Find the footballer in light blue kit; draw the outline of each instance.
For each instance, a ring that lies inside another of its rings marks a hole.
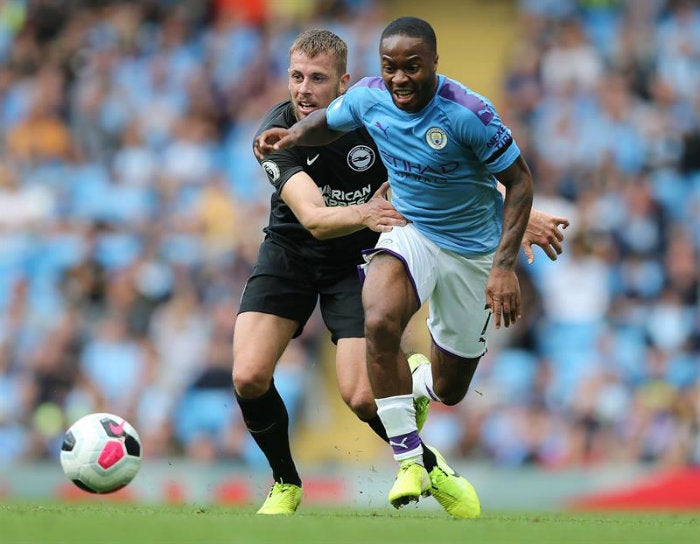
[[[387,499],[398,509],[435,489],[436,476],[422,465],[425,447],[417,431],[413,399],[424,397],[453,406],[465,396],[477,366],[486,349],[486,334],[491,312],[495,315],[495,325],[514,323],[520,316],[520,289],[514,269],[532,205],[533,192],[531,174],[508,128],[504,126],[490,101],[437,72],[437,45],[433,28],[420,18],[402,17],[385,27],[380,41],[381,77],[363,79],[326,108],[325,122],[327,130],[342,132],[363,126],[370,132],[389,173],[393,206],[411,222],[381,234],[376,246],[365,254],[363,294],[368,371],[379,416],[387,431],[394,457],[401,465]],[[428,328],[432,339],[430,364],[408,370],[401,349],[402,335],[409,320],[425,302],[429,302]],[[480,515],[479,498],[466,478],[454,478],[449,490],[438,490],[454,499],[455,512],[460,518]],[[505,187],[505,201],[498,190],[498,181]]]
[[[467,479],[454,473],[436,453],[436,467],[428,467],[422,453],[433,449],[424,445],[417,431],[414,399],[426,398],[452,406],[463,400],[486,346],[487,326],[492,315],[496,327],[513,325],[521,315],[521,297],[515,266],[532,207],[533,191],[531,174],[508,128],[502,123],[492,104],[485,98],[437,72],[438,55],[435,32],[427,21],[413,17],[401,17],[386,25],[380,41],[381,78],[364,78],[324,110],[318,110],[286,130],[267,131],[255,141],[259,155],[297,145],[310,146],[326,144],[363,125],[369,132],[388,171],[393,205],[410,223],[382,232],[374,248],[366,249],[362,297],[367,351],[367,369],[379,416],[400,467],[387,499],[397,509],[430,493],[452,515],[463,518],[480,516],[479,497]],[[428,327],[432,341],[428,364],[412,364],[401,349],[402,336],[410,319],[426,301],[429,305]],[[554,223],[569,224],[556,218]]]

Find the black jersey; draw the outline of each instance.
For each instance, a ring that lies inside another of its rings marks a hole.
[[[271,153],[259,161],[276,190],[271,197],[271,208],[268,226],[264,229],[267,237],[315,265],[331,268],[354,266],[362,261],[361,250],[374,247],[379,234],[366,228],[346,236],[325,240],[318,240],[302,225],[280,195],[283,185],[297,172],[304,170],[317,185],[322,193],[327,206],[347,206],[367,202],[387,178],[387,173],[373,141],[365,129],[361,128],[348,133],[329,145],[318,147],[296,147]],[[277,105],[270,110],[260,126],[256,136],[266,129],[274,127],[288,128],[296,122],[291,100]]]

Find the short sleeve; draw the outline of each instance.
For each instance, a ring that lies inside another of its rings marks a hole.
[[[340,96],[330,103],[326,111],[326,119],[329,129],[347,132],[363,126],[360,114],[361,91],[359,89],[351,88],[344,94]]]
[[[278,194],[286,182],[295,174],[304,169],[299,163],[298,158],[292,150],[283,150],[278,152],[272,153],[258,160],[266,174],[268,180],[275,188]]]
[[[521,153],[509,128],[503,124],[494,107],[489,103],[484,101],[479,111],[462,110],[462,115],[456,117],[457,131],[461,138],[464,145],[469,147],[486,167],[489,172],[494,173],[501,172],[510,166]]]

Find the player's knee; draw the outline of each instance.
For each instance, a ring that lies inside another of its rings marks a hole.
[[[389,313],[379,308],[365,309],[365,333],[368,341],[375,341],[383,339],[400,338],[402,333],[400,320]]]
[[[236,367],[234,364],[232,376],[235,389],[239,396],[246,398],[256,398],[262,395],[269,389],[271,378],[268,373],[254,367]]]
[[[357,396],[346,400],[347,405],[360,420],[367,421],[376,416],[376,404],[373,399],[362,396]]]

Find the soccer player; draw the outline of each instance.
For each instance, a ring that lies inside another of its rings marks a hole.
[[[363,296],[368,373],[379,415],[400,468],[388,499],[397,508],[431,493],[449,513],[463,518],[478,515],[478,501],[469,505],[469,482],[455,474],[433,450],[421,442],[415,419],[414,395],[453,405],[464,398],[479,361],[486,350],[487,323],[493,314],[495,327],[513,325],[521,315],[520,287],[514,270],[520,243],[529,244],[528,224],[533,196],[531,175],[514,139],[488,99],[437,72],[438,58],[435,32],[425,20],[404,16],[387,25],[380,40],[381,77],[363,79],[324,109],[320,107],[289,128],[271,128],[259,134],[254,145],[258,157],[292,147],[327,145],[350,131],[365,128],[373,138],[388,172],[394,206],[410,223],[381,233],[375,248],[365,253]],[[430,363],[414,369],[413,382],[404,353],[400,350],[401,337],[411,317],[428,300],[430,304],[428,325],[432,340]],[[502,184],[505,196],[498,191]]]

